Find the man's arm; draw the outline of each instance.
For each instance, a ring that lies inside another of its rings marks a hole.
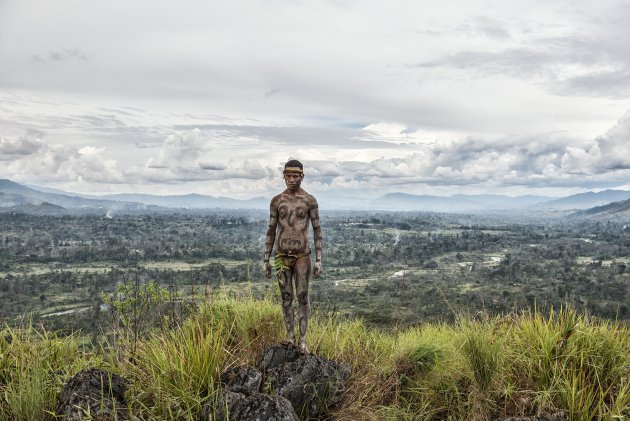
[[[319,215],[318,205],[317,200],[313,197],[311,205],[310,204],[309,215],[313,228],[313,234],[315,246],[315,254],[316,260],[315,264],[313,268],[313,275],[316,279],[320,276],[321,272],[322,248],[322,239],[323,239]]]
[[[276,201],[272,199],[270,206],[270,213],[268,229],[266,234],[265,241],[263,260],[263,273],[265,277],[270,278],[271,276],[271,267],[269,261],[275,240],[278,217],[277,207],[275,202]]]

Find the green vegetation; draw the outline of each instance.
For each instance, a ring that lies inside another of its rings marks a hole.
[[[532,308],[547,309],[567,304],[596,316],[616,320],[630,320],[630,232],[630,225],[621,221],[604,221],[563,218],[536,218],[523,216],[451,215],[420,213],[325,212],[322,221],[325,239],[323,276],[311,283],[311,305],[349,317],[359,317],[373,327],[409,326],[426,321],[454,321],[453,309],[498,314]],[[260,268],[268,214],[256,211],[213,211],[170,215],[122,215],[112,219],[95,216],[39,216],[0,213],[0,320],[13,324],[24,314],[51,329],[98,334],[109,326],[109,312],[100,292],[112,296],[121,284],[154,282],[168,291],[168,300],[175,306],[210,297],[221,291],[251,290],[256,297],[269,295],[271,282],[263,278]]]
[[[345,398],[332,415],[333,420],[421,420],[426,419],[483,420],[498,416],[529,415],[564,411],[571,420],[620,419],[630,416],[630,331],[625,325],[591,318],[569,308],[544,314],[537,312],[521,314],[458,316],[456,323],[435,322],[388,332],[367,326],[360,320],[342,320],[333,315],[316,314],[309,330],[309,345],[318,355],[351,363],[353,371]],[[5,329],[0,340],[0,419],[37,420],[54,410],[56,398],[63,384],[81,368],[95,366],[121,374],[132,382],[127,395],[132,414],[143,420],[198,420],[203,406],[214,401],[219,390],[218,375],[228,366],[242,363],[255,364],[256,355],[266,346],[281,339],[283,330],[280,306],[273,301],[222,296],[203,303],[174,329],[162,324],[145,333],[134,346],[131,332],[114,346],[89,347],[79,336],[61,336],[28,325]]]
[[[317,354],[352,364],[353,372],[345,399],[332,418],[338,420],[490,419],[497,416],[552,413],[562,409],[572,420],[628,418],[630,403],[630,270],[630,227],[622,222],[500,216],[338,212],[324,214],[322,222],[325,236],[324,276],[311,282],[311,303],[315,313],[308,333],[309,348]],[[4,329],[0,338],[0,419],[39,420],[54,410],[54,401],[64,383],[83,367],[96,366],[121,374],[132,382],[128,393],[133,414],[141,419],[198,419],[204,405],[217,399],[219,372],[232,364],[255,363],[256,354],[284,337],[276,282],[263,279],[260,269],[267,214],[255,211],[215,212],[117,217],[0,215],[0,322]]]

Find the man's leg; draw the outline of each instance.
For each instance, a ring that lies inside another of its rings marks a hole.
[[[299,328],[300,334],[299,343],[300,351],[303,353],[308,353],[305,339],[310,313],[310,306],[308,294],[309,282],[311,270],[311,261],[310,256],[303,256],[305,257],[298,258],[293,269],[295,278],[296,290],[298,301]]]
[[[282,306],[285,326],[287,333],[287,341],[294,345],[294,312],[292,304],[293,300],[293,286],[292,282],[293,272],[293,268],[288,268],[282,271],[278,280],[281,294]],[[285,262],[285,266],[287,266],[287,262]]]

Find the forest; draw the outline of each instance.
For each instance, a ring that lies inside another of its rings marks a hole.
[[[452,320],[461,312],[499,314],[515,310],[560,308],[566,304],[600,318],[626,321],[630,319],[630,226],[621,221],[519,214],[465,215],[412,212],[336,212],[321,212],[324,237],[323,277],[311,280],[310,297],[313,310],[348,318],[360,318],[375,327],[411,326],[425,321]],[[248,210],[214,210],[161,214],[102,216],[37,216],[15,213],[0,214],[0,322],[14,324],[26,318],[54,329],[94,333],[103,332],[111,321],[112,303],[125,294],[124,286],[132,283],[137,289],[153,283],[161,288],[162,298],[173,310],[214,298],[217,294],[271,296],[277,293],[275,281],[263,278],[260,266],[267,221],[267,212]]]

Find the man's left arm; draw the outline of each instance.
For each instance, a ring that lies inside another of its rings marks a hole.
[[[315,253],[316,261],[313,267],[313,275],[316,279],[321,275],[322,245],[322,233],[319,215],[318,205],[317,201],[313,196],[311,203],[309,207],[309,216],[312,224],[315,248]]]

